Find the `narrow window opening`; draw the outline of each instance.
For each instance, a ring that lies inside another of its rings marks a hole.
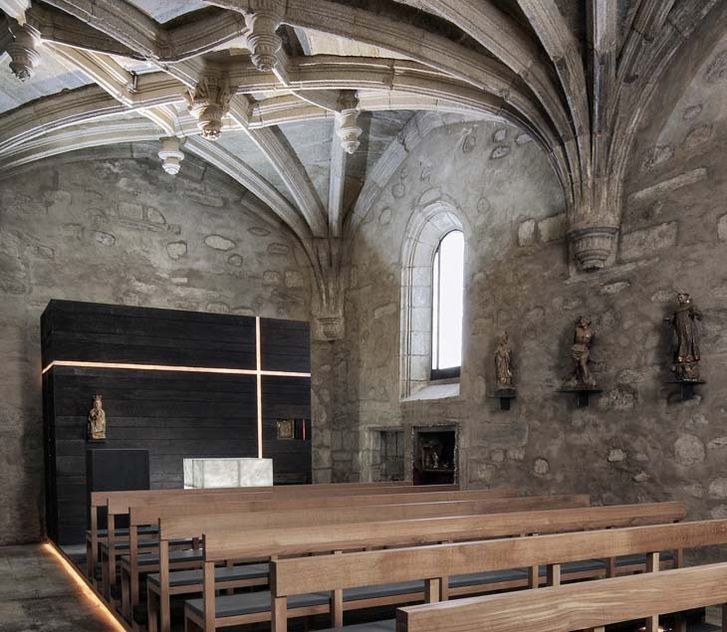
[[[440,242],[434,257],[432,270],[433,274],[432,289],[432,330],[431,379],[458,377],[460,372],[462,353],[462,332],[464,280],[464,235],[462,231],[455,230],[446,234]]]

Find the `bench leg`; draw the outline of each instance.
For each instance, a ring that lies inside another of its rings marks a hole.
[[[343,627],[343,592],[340,588],[335,590],[331,591],[330,608],[332,623],[332,627],[336,628]]]
[[[540,584],[539,566],[535,565],[528,568],[528,587],[532,589],[538,588]]]
[[[287,632],[287,597],[274,597],[273,601],[272,622],[271,632]]]
[[[92,552],[93,547],[91,541],[87,539],[86,544],[86,557],[87,575],[90,581],[94,582],[94,562]]]
[[[132,621],[131,612],[131,607],[128,576],[124,571],[122,566],[121,573],[121,596],[122,594],[121,610],[122,614],[127,621]]]
[[[198,628],[198,626],[189,618],[185,615],[185,619],[184,632],[196,632]]]
[[[159,601],[156,594],[147,585],[147,632],[158,632]]]
[[[659,628],[659,619],[658,615],[654,615],[646,619],[646,632],[658,632]]]
[[[722,605],[721,609],[722,615],[722,628],[723,632],[727,632],[727,603]]]
[[[110,604],[110,591],[108,577],[108,566],[105,562],[104,556],[102,552],[100,559],[102,568],[102,576],[101,580],[102,588],[102,594]]]
[[[230,560],[229,559],[226,563],[226,567],[228,568],[232,568],[234,566],[234,562]],[[226,589],[225,594],[228,595],[233,595],[234,593],[234,589],[232,588],[228,588],[230,589]]]

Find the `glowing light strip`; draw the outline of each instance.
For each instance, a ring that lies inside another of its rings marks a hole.
[[[200,367],[176,365],[163,365],[132,363],[126,363],[58,360],[50,362],[42,371],[42,375],[55,367],[95,368],[152,371],[161,371],[191,373],[201,373],[243,375],[254,375],[256,379],[258,458],[263,458],[262,376],[281,377],[300,377],[311,378],[311,372],[298,372],[263,370],[261,354],[261,317],[256,317],[255,333],[256,339],[256,369],[244,369],[213,367]]]
[[[229,374],[256,375],[256,370],[252,369],[219,368],[217,367],[200,367],[173,365],[163,365],[128,363],[116,363],[84,361],[72,361],[56,360],[48,364],[43,370],[43,374],[55,366],[62,366],[88,368],[106,368],[132,370],[163,371],[171,371],[193,373],[208,373]]]
[[[194,373],[206,373],[248,375],[255,375],[259,374],[267,376],[302,377],[311,377],[310,372],[292,372],[256,369],[245,369],[210,367],[196,367],[176,365],[160,365],[129,363],[118,363],[83,361],[73,361],[57,360],[50,362],[42,371],[43,375],[54,367],[100,368],[131,370],[164,371]]]
[[[263,459],[263,446],[262,442],[263,424],[262,401],[262,373],[261,346],[261,324],[260,317],[256,317],[256,385],[257,407],[257,423],[258,445],[258,458]]]
[[[50,543],[45,543],[41,547],[57,560],[65,572],[74,582],[78,587],[79,591],[90,603],[97,611],[100,616],[110,625],[113,630],[120,632],[127,632],[127,628],[122,625],[96,593],[89,585],[87,581],[56,547]]]

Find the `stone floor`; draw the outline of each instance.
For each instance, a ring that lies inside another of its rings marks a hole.
[[[0,632],[112,632],[117,630],[90,600],[85,597],[57,559],[40,545],[29,545],[0,548]]]

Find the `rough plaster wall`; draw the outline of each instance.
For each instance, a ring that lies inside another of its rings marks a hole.
[[[255,216],[244,208],[244,190],[222,174],[188,156],[178,177],[165,175],[152,151],[143,146],[121,146],[76,154],[37,163],[13,178],[0,181],[0,430],[0,544],[37,540],[41,536],[42,444],[39,318],[49,299],[56,298],[180,309],[247,314],[308,320],[310,284],[307,262],[289,233],[278,224]]]
[[[504,141],[495,141],[497,128],[491,125],[445,127],[431,134],[407,159],[373,207],[366,224],[355,240],[347,305],[348,339],[340,358],[347,358],[347,401],[333,426],[333,478],[375,477],[370,446],[375,445],[368,427],[402,427],[408,441],[410,426],[456,421],[460,428],[460,480],[466,487],[513,483],[525,493],[584,492],[603,503],[685,499],[693,516],[727,516],[727,386],[720,377],[727,357],[727,259],[726,170],[727,124],[689,121],[681,104],[672,116],[682,119],[679,135],[658,97],[636,144],[635,159],[625,186],[624,222],[616,266],[597,274],[579,275],[569,266],[563,232],[562,202],[555,179],[534,144],[517,146],[511,129]],[[400,256],[404,227],[410,214],[437,197],[451,198],[470,228],[467,235],[464,363],[459,398],[400,403],[398,393],[399,360],[386,351],[399,348]],[[693,401],[681,402],[670,380],[670,329],[665,324],[678,288],[690,291],[705,315],[702,344],[705,385]],[[570,369],[568,349],[577,315],[590,315],[597,334],[592,363],[602,393],[585,409],[577,409],[573,397],[555,392]],[[486,397],[494,379],[492,364],[495,336],[507,328],[515,351],[518,397],[510,412],[498,411],[497,400]],[[672,155],[656,164],[642,160],[667,132],[680,140]],[[691,128],[705,124],[712,125],[697,143]],[[470,134],[477,138],[472,151],[464,153]],[[698,100],[704,112],[716,111],[714,105]]]

